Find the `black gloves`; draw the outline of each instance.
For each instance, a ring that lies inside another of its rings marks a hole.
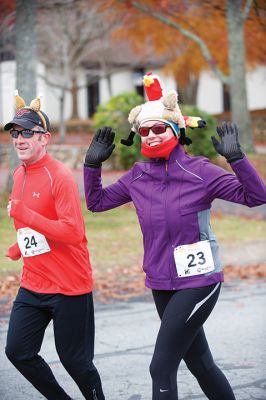
[[[220,142],[213,136],[211,137],[213,145],[215,149],[218,153],[226,158],[229,163],[242,159],[246,155],[242,151],[238,139],[238,130],[236,125],[232,123],[227,122],[223,122],[222,126],[217,126],[216,130],[222,142]]]
[[[101,163],[109,158],[112,152],[115,147],[115,144],[113,144],[115,133],[113,132],[111,127],[103,127],[105,128],[98,129],[87,151],[85,158],[85,166],[92,167],[96,168],[101,166]]]

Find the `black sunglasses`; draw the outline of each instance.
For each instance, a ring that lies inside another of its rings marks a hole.
[[[22,137],[25,138],[31,138],[36,133],[38,133],[43,134],[48,132],[46,131],[34,131],[29,129],[21,130],[17,130],[13,129],[9,131],[12,138],[19,138],[17,137],[21,134]]]
[[[149,135],[149,131],[152,130],[152,132],[156,135],[158,135],[166,132],[167,127],[168,127],[171,125],[160,122],[153,125],[154,126],[148,127],[144,126],[139,128],[139,132],[140,136],[145,137],[146,137]]]

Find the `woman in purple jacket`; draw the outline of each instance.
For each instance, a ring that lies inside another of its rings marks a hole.
[[[101,181],[101,163],[110,156],[114,148],[114,132],[108,127],[98,130],[86,154],[84,172],[85,192],[88,209],[95,212],[102,212],[132,201],[136,209],[143,236],[144,252],[143,268],[146,274],[146,286],[151,289],[161,323],[150,368],[153,385],[152,400],[174,400],[178,399],[177,388],[177,371],[182,358],[197,380],[207,398],[213,400],[231,400],[235,399],[231,386],[222,372],[214,362],[204,332],[203,325],[214,307],[219,295],[223,274],[218,252],[218,246],[210,224],[210,210],[212,201],[216,198],[253,207],[266,203],[266,187],[242,151],[238,139],[237,125],[225,122],[217,130],[220,140],[212,137],[213,144],[217,152],[226,158],[234,171],[235,175],[213,164],[203,157],[194,157],[185,153],[183,145],[192,142],[185,135],[185,122],[177,103],[177,93],[172,91],[164,96],[149,96],[150,101],[133,109],[129,115],[129,121],[133,126],[129,143],[136,132],[141,136],[141,150],[143,155],[150,159],[145,162],[138,162],[115,183],[103,189]]]

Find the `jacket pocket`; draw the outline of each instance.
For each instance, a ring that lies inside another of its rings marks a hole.
[[[207,203],[203,204],[198,204],[194,206],[184,207],[183,206],[180,210],[180,214],[182,215],[185,215],[193,213],[196,213],[210,208],[210,204],[206,204]]]

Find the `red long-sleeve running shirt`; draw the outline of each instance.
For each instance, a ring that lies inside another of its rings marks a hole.
[[[21,165],[14,171],[14,182],[11,197],[12,202],[10,216],[14,218],[14,223],[16,230],[28,227],[44,236],[50,248],[48,252],[28,257],[23,257],[24,262],[21,283],[21,287],[40,293],[59,293],[67,295],[78,295],[91,292],[93,284],[91,267],[85,232],[85,227],[81,209],[79,195],[76,183],[70,170],[60,162],[46,154],[41,160],[29,166]],[[21,253],[17,243],[9,248],[7,255],[14,259],[18,258]]]

